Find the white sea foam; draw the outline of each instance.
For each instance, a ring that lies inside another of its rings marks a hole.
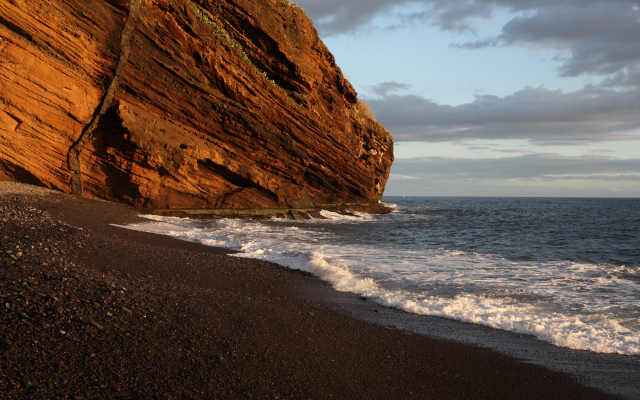
[[[321,210],[320,213],[322,216],[330,220],[341,221],[361,221],[370,220],[374,217],[372,215],[358,212],[351,212],[352,215],[338,213],[326,210]]]
[[[565,261],[539,263],[511,262],[494,255],[442,249],[409,250],[363,245],[347,245],[337,242],[330,231],[315,228],[319,225],[340,227],[344,224],[371,221],[371,217],[349,216],[323,211],[324,221],[274,221],[260,222],[240,220],[195,221],[170,217],[146,216],[154,222],[130,225],[126,228],[169,235],[186,240],[243,251],[236,256],[269,260],[285,266],[311,272],[333,285],[335,289],[365,296],[383,305],[418,314],[437,316],[531,335],[559,346],[598,352],[640,355],[640,322],[637,317],[639,268],[598,265]],[[634,316],[628,316],[628,310],[635,310]]]

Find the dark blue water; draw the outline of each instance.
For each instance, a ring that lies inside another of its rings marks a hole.
[[[562,260],[593,263],[605,263],[635,267],[640,266],[640,199],[556,198],[416,197],[385,197],[384,202],[398,205],[402,211],[411,213],[415,218],[398,220],[388,227],[391,243],[418,248],[439,248],[497,254],[513,261],[555,261]]]

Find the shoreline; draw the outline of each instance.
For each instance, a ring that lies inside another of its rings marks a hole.
[[[328,307],[374,324],[433,338],[467,344],[492,350],[503,355],[515,358],[520,361],[574,376],[580,384],[629,399],[640,399],[640,356],[605,353],[598,353],[586,350],[578,350],[557,346],[539,339],[534,336],[433,316],[413,314],[393,308],[389,308],[369,300],[364,300],[358,295],[352,293],[335,291],[319,279],[317,282],[305,282],[304,288],[292,287],[293,297],[313,299]],[[327,291],[333,291],[333,295],[327,297]]]
[[[108,398],[118,396],[148,398],[468,398],[617,398],[577,384],[572,376],[525,363],[483,347],[412,334],[410,328],[390,329],[383,322],[347,314],[368,311],[359,305],[345,311],[339,308],[359,300],[355,299],[340,303],[341,294],[325,287],[318,279],[267,262],[226,256],[230,250],[208,247],[163,236],[128,230],[110,225],[142,221],[136,211],[122,205],[0,182],[0,201],[4,215],[0,264],[5,283],[2,289],[3,303],[10,305],[1,317],[0,390],[11,398],[69,396],[73,398]],[[18,260],[7,256],[5,251],[16,242],[21,242],[25,253]],[[6,210],[21,211],[19,215],[8,216]],[[457,321],[447,329],[460,330]],[[387,309],[381,315],[401,313]]]

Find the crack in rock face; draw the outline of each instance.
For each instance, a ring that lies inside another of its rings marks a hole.
[[[97,111],[90,122],[83,131],[79,139],[70,148],[68,154],[68,163],[71,174],[71,189],[73,194],[82,195],[82,172],[80,155],[86,146],[93,138],[94,132],[100,121],[100,119],[106,112],[112,103],[114,99],[125,71],[128,62],[131,49],[130,45],[132,33],[136,23],[139,10],[142,0],[131,0],[129,7],[129,14],[121,34],[121,51],[116,71],[107,91]]]

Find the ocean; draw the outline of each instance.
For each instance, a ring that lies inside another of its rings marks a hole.
[[[239,219],[199,220],[147,215],[149,222],[126,226],[131,229],[163,234],[212,246],[224,247],[241,251],[237,256],[268,260],[284,266],[313,273],[339,291],[350,292],[384,306],[416,314],[435,316],[530,335],[559,347],[625,355],[640,355],[640,199],[552,198],[386,197],[382,200],[395,211],[386,215],[344,215],[323,211],[324,219],[298,221],[277,219],[255,221]]]

